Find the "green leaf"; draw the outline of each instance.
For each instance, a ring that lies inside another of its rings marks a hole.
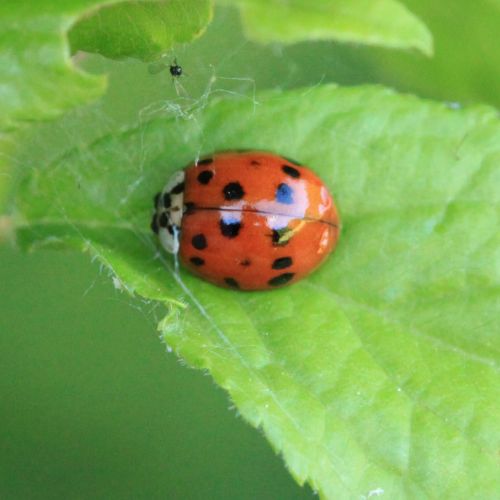
[[[462,0],[439,2],[432,0],[405,0],[408,6],[424,20],[431,30],[435,39],[436,51],[433,59],[410,57],[402,53],[386,53],[381,51],[374,54],[353,54],[353,60],[363,61],[372,68],[377,78],[401,89],[410,89],[424,95],[451,101],[472,102],[488,102],[500,108],[500,94],[497,83],[500,79],[500,52],[498,48],[498,34],[500,30],[500,2],[496,0],[480,0],[473,2]]]
[[[149,61],[159,57],[176,43],[186,43],[201,35],[212,16],[212,8],[210,0],[172,0],[168,1],[130,1],[104,6],[78,22],[69,33],[69,37],[73,51],[80,50],[97,53],[112,58],[134,57],[142,60]]]
[[[0,4],[0,97],[2,110],[0,117],[0,130],[12,129],[20,122],[29,122],[54,118],[71,108],[88,102],[100,96],[106,87],[105,77],[87,74],[74,67],[69,56],[69,50],[66,36],[73,24],[77,22],[70,34],[73,52],[80,49],[93,49],[104,54],[147,58],[170,48],[174,42],[190,41],[209,22],[211,14],[209,0],[175,0],[167,2],[129,2],[112,7],[116,0],[63,0],[55,3],[43,0],[28,5],[24,2],[4,2]],[[88,15],[101,6],[108,6],[78,23],[80,17]],[[95,24],[99,21],[106,22],[106,32]],[[124,22],[130,16],[132,23]]]
[[[25,247],[79,247],[100,260],[123,290],[166,305],[169,313],[160,326],[165,341],[193,366],[205,369],[227,390],[242,415],[254,426],[259,426],[299,482],[307,481],[326,498],[365,498],[383,492],[386,498],[494,498],[499,487],[497,461],[500,437],[498,296],[500,268],[499,238],[500,122],[495,111],[486,107],[460,110],[371,87],[344,89],[321,85],[310,90],[262,94],[257,105],[248,100],[217,101],[186,114],[166,115],[134,128],[81,144],[44,168],[31,169],[20,187],[14,217],[19,243]],[[170,173],[202,154],[234,148],[268,149],[302,161],[320,174],[335,195],[344,224],[338,249],[323,267],[307,279],[288,288],[263,293],[239,293],[217,288],[182,271],[177,276],[172,259],[164,255],[149,229],[153,195],[162,187]]]
[[[433,49],[432,35],[424,24],[404,6],[396,0],[316,0],[312,2],[308,0],[292,0],[285,2],[278,0],[219,0],[225,5],[235,4],[240,8],[245,29],[249,37],[264,43],[272,42],[293,43],[306,40],[337,40],[343,42],[359,43],[401,49],[416,49],[428,56],[432,55]]]
[[[0,115],[0,130],[11,129],[21,122],[55,118],[68,109],[96,98],[104,91],[106,83],[104,78],[87,74],[75,68],[70,61],[65,34],[73,22],[89,8],[101,2],[89,0],[76,2],[68,0],[55,3],[46,1],[30,2],[1,2],[0,7],[0,96],[2,111]]]

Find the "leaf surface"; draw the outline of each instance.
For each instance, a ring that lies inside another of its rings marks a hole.
[[[147,58],[170,48],[174,42],[186,42],[201,31],[202,27],[210,20],[211,13],[209,0],[174,0],[167,2],[118,2],[114,0],[62,0],[54,3],[47,0],[34,2],[3,2],[0,6],[0,99],[2,106],[0,117],[0,131],[15,128],[19,122],[28,122],[56,118],[69,109],[93,100],[102,94],[106,86],[106,77],[88,74],[76,68],[71,60],[67,37],[69,30],[73,51],[94,49],[100,53],[118,56],[133,56]],[[99,16],[101,10],[112,15]],[[98,24],[107,21],[106,26]]]
[[[48,166],[29,170],[20,187],[14,218],[19,243],[24,247],[69,246],[85,249],[102,262],[124,290],[166,305],[168,313],[160,328],[166,342],[193,366],[207,370],[229,393],[241,414],[253,425],[260,426],[299,482],[307,481],[326,498],[357,498],[383,491],[386,498],[493,498],[498,490],[499,408],[499,339],[498,322],[500,259],[499,246],[500,124],[496,112],[483,106],[460,111],[374,87],[344,89],[321,85],[311,90],[261,94],[257,106],[249,100],[214,101],[183,118],[168,115],[72,149]],[[219,289],[184,272],[176,275],[172,258],[164,255],[149,229],[153,195],[162,187],[171,173],[200,155],[233,148],[271,150],[296,159],[313,168],[332,189],[344,224],[338,250],[318,272],[294,286],[268,292],[242,293]]]
[[[195,38],[202,34],[212,15],[212,6],[210,0],[171,0],[169,1],[128,1],[102,7],[95,12],[79,21],[70,32],[70,40],[73,50],[84,50],[88,52],[98,53],[107,57],[117,59],[125,57],[133,57],[147,61],[159,58],[163,53],[177,44],[190,42]]]
[[[221,3],[236,5],[240,8],[245,29],[249,37],[263,43],[273,42],[292,43],[307,40],[333,40],[401,49],[415,49],[428,56],[432,55],[433,49],[432,35],[423,22],[397,0],[317,0],[313,2],[306,0],[290,0],[286,2],[278,0],[222,0]]]

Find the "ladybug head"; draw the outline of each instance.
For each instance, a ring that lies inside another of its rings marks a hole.
[[[183,212],[184,184],[185,174],[183,169],[174,173],[169,180],[162,191],[155,198],[155,212],[152,226],[154,231],[158,233],[159,238],[162,245],[169,253],[177,253],[179,249],[179,234]]]

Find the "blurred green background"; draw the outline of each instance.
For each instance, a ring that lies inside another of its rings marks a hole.
[[[209,377],[181,365],[173,353],[168,353],[157,337],[153,314],[146,315],[122,293],[114,289],[110,281],[86,256],[74,253],[41,251],[26,256],[0,246],[0,294],[2,301],[0,320],[0,388],[1,400],[0,425],[0,499],[151,498],[249,498],[312,498],[312,491],[298,487],[261,435],[236,416],[224,392],[216,387]]]
[[[298,487],[262,436],[236,416],[225,394],[201,373],[185,368],[159,341],[155,327],[162,314],[114,289],[110,279],[83,254],[41,251],[26,256],[9,247],[0,247],[0,396],[0,499],[72,498],[185,498],[277,499],[312,498],[312,490]],[[201,95],[210,77],[212,63],[218,77],[250,78],[242,81],[220,80],[218,85],[250,97],[254,86],[259,90],[272,87],[289,88],[334,81],[344,84],[381,83],[422,96],[465,103],[484,102],[499,106],[500,51],[496,50],[500,21],[500,6],[492,0],[442,2],[407,0],[408,6],[428,24],[435,38],[436,57],[429,61],[420,55],[318,42],[285,47],[256,45],[243,38],[237,12],[221,8],[205,36],[190,46],[175,52],[189,76],[182,82],[192,96]],[[98,135],[136,120],[139,111],[154,101],[176,97],[168,72],[152,77],[143,63],[115,63],[92,57],[86,69],[110,74],[110,90],[103,100],[53,125],[41,126],[36,139],[28,141],[19,161],[48,161],[61,144],[78,144],[81,123],[87,121],[86,133]],[[127,106],[112,107],[115,100]]]

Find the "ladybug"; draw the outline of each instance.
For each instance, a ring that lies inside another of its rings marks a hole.
[[[244,290],[270,289],[296,282],[310,273],[322,263],[335,246],[339,235],[339,215],[326,185],[309,169],[284,157],[266,152],[222,152],[203,159],[174,174],[161,192],[155,196],[155,211],[151,227],[158,235],[162,245],[169,253],[179,253],[181,263],[193,273],[219,286]]]

